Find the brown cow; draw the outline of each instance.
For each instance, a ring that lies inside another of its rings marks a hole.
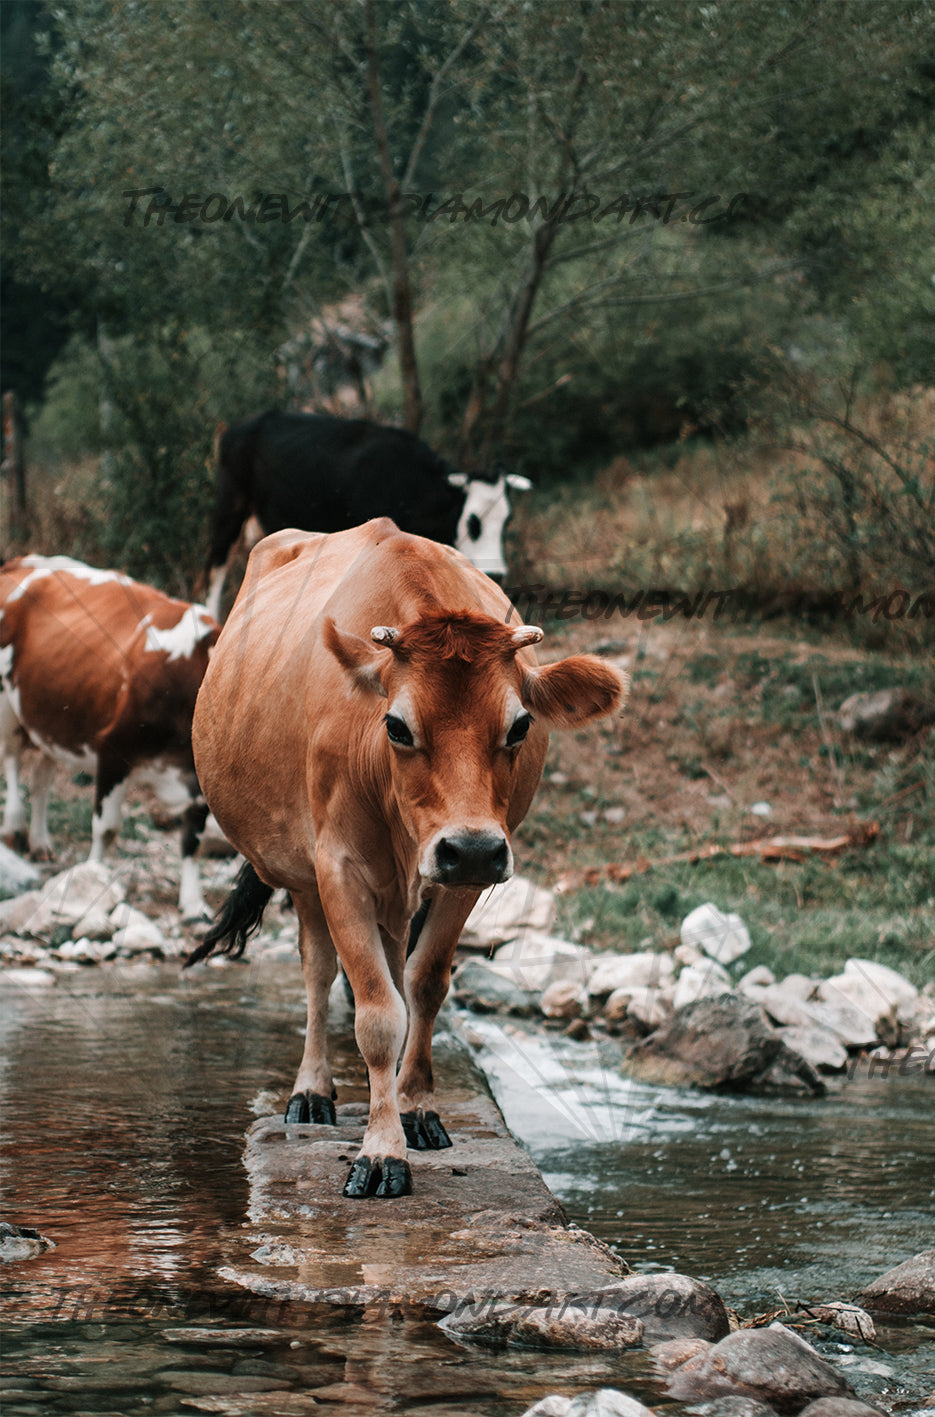
[[[116,572],[97,570],[69,558],[28,555],[0,566],[0,743],[5,757],[7,785],[4,837],[11,842],[25,836],[26,816],[19,789],[19,751],[25,740],[43,753],[33,776],[28,844],[33,856],[52,859],[46,807],[55,763],[95,773],[95,798],[90,859],[97,862],[116,837],[130,776],[143,777],[170,806],[183,808],[182,863],[179,908],[186,918],[206,915],[195,854],[208,813],[195,776],[191,747],[191,722],[196,696],[220,628],[203,607],[179,601]]]
[[[625,678],[591,655],[539,668],[530,649],[543,632],[509,621],[515,613],[498,587],[453,549],[401,532],[391,520],[377,519],[349,531],[320,536],[287,531],[268,537],[253,550],[242,587],[199,694],[193,727],[196,766],[209,804],[226,835],[248,859],[234,892],[190,964],[216,946],[240,953],[275,886],[290,890],[297,911],[309,1011],[306,1044],[286,1120],[335,1122],[333,1081],[324,1043],[328,995],[339,957],[356,999],[356,1037],[369,1072],[372,1105],[363,1145],[344,1188],[345,1196],[398,1196],[412,1190],[405,1145],[435,1148],[451,1144],[434,1107],[430,1040],[461,929],[482,890],[512,875],[511,835],[530,807],[546,754],[549,729],[577,727],[618,708],[625,694]],[[426,897],[429,909],[407,963],[409,925]]]

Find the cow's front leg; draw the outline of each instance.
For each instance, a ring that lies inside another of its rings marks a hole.
[[[361,1148],[343,1190],[344,1195],[357,1200],[372,1195],[386,1199],[411,1193],[411,1173],[406,1157],[406,1141],[399,1113],[396,1086],[396,1069],[406,1032],[406,1005],[394,977],[401,985],[406,944],[382,937],[376,920],[372,894],[353,868],[319,866],[319,884],[322,902],[335,946],[355,997],[355,1035],[369,1074],[370,1104],[368,1123]]]
[[[448,992],[452,960],[462,928],[479,896],[479,891],[446,890],[438,893],[432,900],[416,945],[406,964],[405,989],[409,1012],[409,1031],[397,1085],[402,1121],[409,1146],[418,1149],[442,1149],[453,1144],[435,1108],[431,1047],[435,1020]]]
[[[197,855],[208,814],[208,808],[196,785],[192,791],[190,800],[182,815],[180,886],[178,907],[182,920],[193,921],[208,917],[210,913],[204,900]]]
[[[320,1123],[334,1125],[336,1121],[334,1102],[336,1095],[327,1054],[327,1016],[329,993],[337,971],[337,958],[317,893],[299,894],[293,892],[293,899],[300,925],[300,950],[308,1004],[306,1038],[303,1057],[285,1115],[285,1122]]]
[[[88,860],[101,863],[105,853],[114,843],[118,835],[123,808],[127,793],[129,768],[124,760],[106,757],[103,753],[99,758],[95,786],[95,801],[92,822],[92,845]]]

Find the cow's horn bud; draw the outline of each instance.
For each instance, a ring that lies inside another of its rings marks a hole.
[[[512,633],[512,642],[516,649],[541,642],[544,636],[543,630],[537,626],[521,626]]]
[[[398,637],[398,629],[384,626],[378,626],[371,629],[371,641],[389,648]]]

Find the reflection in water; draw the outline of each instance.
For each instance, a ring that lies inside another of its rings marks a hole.
[[[675,1269],[712,1282],[731,1303],[777,1307],[782,1299],[846,1299],[881,1272],[931,1244],[935,1211],[935,1115],[931,1109],[935,1079],[916,1076],[846,1080],[820,1101],[734,1096],[651,1087],[624,1077],[616,1065],[617,1045],[581,1044],[472,1017],[468,1028],[507,1123],[531,1150],[548,1183],[578,1220],[613,1246],[633,1267]]]
[[[618,1386],[649,1401],[659,1394],[644,1353],[617,1359],[461,1349],[415,1312],[346,1312],[284,1305],[224,1284],[217,1270],[248,1259],[243,1141],[258,1093],[272,1088],[259,1110],[277,1107],[288,1094],[301,1049],[304,1012],[298,966],[245,963],[180,974],[176,968],[129,967],[64,974],[53,987],[9,990],[0,1010],[0,1082],[6,1143],[0,1167],[6,1220],[39,1228],[57,1247],[34,1260],[5,1267],[7,1388],[3,1412],[177,1412],[187,1400],[238,1413],[262,1410],[300,1411],[309,1397],[338,1402],[345,1417],[391,1411],[512,1417],[547,1392]],[[920,1084],[853,1083],[827,1102],[791,1104],[684,1094],[632,1085],[593,1047],[512,1039],[497,1023],[471,1020],[508,1121],[533,1152],[573,1217],[613,1243],[631,1264],[678,1268],[709,1280],[748,1312],[762,1296],[846,1298],[864,1280],[927,1243],[934,1180],[923,1159],[934,1149]],[[366,1101],[366,1081],[349,1028],[333,1059],[342,1101]]]

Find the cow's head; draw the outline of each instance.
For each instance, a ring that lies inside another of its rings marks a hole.
[[[379,736],[378,759],[388,766],[395,808],[410,839],[418,844],[419,871],[424,881],[449,886],[484,886],[508,880],[513,870],[508,821],[523,817],[540,775],[550,729],[579,727],[620,707],[627,689],[626,677],[593,656],[575,656],[551,665],[537,667],[527,648],[542,639],[542,630],[529,626],[511,627],[485,615],[469,612],[430,614],[402,628],[374,626],[369,643],[325,620],[325,642],[357,691],[383,710],[382,721],[375,715],[368,720]]]
[[[463,490],[465,501],[457,526],[455,545],[476,567],[496,580],[502,580],[506,573],[503,543],[503,533],[511,512],[507,489],[530,490],[533,484],[525,477],[518,474],[507,474],[499,469],[494,480],[475,479],[454,471],[448,475],[449,484]]]

